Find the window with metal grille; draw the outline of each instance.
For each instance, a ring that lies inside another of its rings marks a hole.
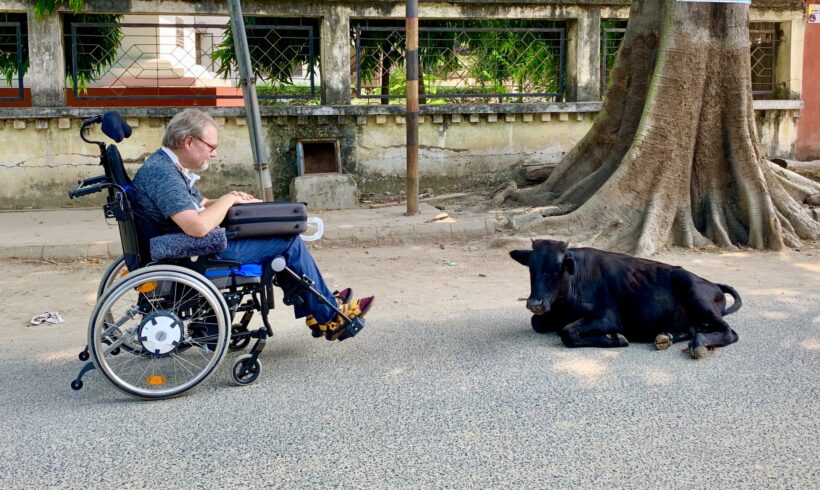
[[[185,38],[184,19],[180,18],[181,17],[176,17],[176,46],[184,48],[185,44]]]
[[[601,94],[604,95],[609,84],[611,72],[614,65],[615,59],[626,30],[627,24],[627,20],[615,19],[603,19],[601,22],[601,49],[600,53],[601,61]]]
[[[458,20],[433,20],[422,20],[419,29],[419,96],[422,103],[445,103],[459,104],[505,102],[537,102],[562,100],[564,93],[565,78],[566,21],[517,19]],[[405,61],[405,27],[402,21],[389,19],[351,20],[351,41],[353,49],[350,63],[353,70],[351,82],[355,89],[356,103],[403,103],[406,84]]]
[[[214,48],[214,38],[212,33],[208,32],[195,32],[195,48],[196,64],[200,65],[209,69],[213,69],[210,55]]]
[[[751,75],[753,96],[771,96],[775,94],[776,86],[776,74],[778,31],[777,23],[761,22],[759,23],[750,23],[749,32],[751,48]]]
[[[4,101],[15,102],[24,100],[24,76],[29,64],[28,54],[27,23],[26,14],[0,13],[0,108]]]

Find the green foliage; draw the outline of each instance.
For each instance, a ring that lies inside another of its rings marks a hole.
[[[451,94],[503,94],[511,92],[506,88],[512,80],[517,92],[539,92],[558,93],[561,87],[560,54],[555,33],[513,30],[520,28],[550,28],[563,27],[562,23],[550,21],[510,20],[491,20],[477,21],[429,20],[422,21],[419,37],[419,50],[422,97],[429,103],[435,103],[434,95]],[[402,22],[394,20],[362,21],[351,24],[351,38],[355,45],[359,33],[357,27],[391,27],[394,31],[368,31],[359,38],[359,75],[362,80],[371,80],[379,73],[390,72],[389,84],[382,81],[381,94],[401,95],[405,93],[404,84],[405,43]],[[458,87],[439,86],[443,81],[461,79]],[[476,100],[475,96],[465,95],[454,100]],[[440,31],[425,30],[425,28],[445,28]],[[374,89],[364,91],[373,96]],[[475,31],[470,28],[486,29],[486,31]]]
[[[291,75],[296,67],[307,65],[315,78],[319,59],[319,19],[304,19],[261,17],[244,17],[253,73],[261,80],[267,82],[273,86],[283,86],[292,85]],[[227,26],[224,39],[213,51],[212,58],[218,67],[216,73],[226,79],[230,77],[233,71],[238,71],[232,29]],[[311,55],[307,30],[288,28],[295,26],[313,27],[313,64],[311,65]]]
[[[556,39],[554,33],[537,31],[518,31],[514,29],[531,28],[554,28],[560,25],[550,21],[497,20],[479,21],[477,27],[488,29],[487,31],[471,31],[466,33],[466,44],[470,51],[475,54],[473,61],[468,67],[470,76],[476,78],[481,86],[489,86],[504,87],[511,79],[517,92],[536,92],[557,93],[560,89],[560,50],[553,43]]]
[[[318,95],[311,98],[311,90],[310,86],[269,84],[259,84],[256,87],[259,104],[268,106],[285,105],[319,105],[320,101]],[[320,90],[320,86],[316,84],[315,91],[317,95]],[[274,97],[290,97],[289,99],[283,98],[271,98]]]
[[[76,24],[77,74],[77,89],[83,89],[91,82],[101,77],[105,72],[116,60],[123,36],[123,30],[116,25],[120,22],[122,16],[109,14],[66,14],[63,19],[65,41],[65,61],[68,72],[72,73],[74,67],[73,62],[71,24]],[[81,26],[85,23],[107,24],[103,26]]]
[[[87,0],[37,0],[34,7],[35,16],[38,20],[43,14],[52,14],[60,8],[63,7],[67,7],[75,13],[84,8]]]
[[[25,74],[29,65],[29,60],[27,42],[27,20],[25,14],[0,14],[0,21],[5,22],[16,22],[20,23],[20,28],[21,38],[19,41],[22,45],[22,59],[19,59],[17,49],[18,40],[16,28],[13,26],[4,26],[0,27],[0,74],[6,81],[7,85],[12,85],[14,80],[20,71]]]
[[[604,62],[606,66],[607,73],[609,73],[615,65],[615,54],[617,53],[623,39],[623,33],[617,32],[611,32],[606,37],[604,34],[604,29],[626,29],[626,25],[627,21],[618,19],[605,19],[601,21],[601,35],[603,38],[603,45],[604,47],[602,55],[605,56]]]
[[[403,27],[403,22],[395,20],[382,19],[351,22],[350,38],[353,45],[358,41],[359,49],[359,64],[358,68],[361,80],[372,79],[379,73],[390,72],[393,67],[403,65],[405,57],[405,38],[403,32],[400,32]],[[359,27],[394,28],[397,30],[359,32]],[[387,93],[392,93],[391,87],[386,87]]]
[[[603,49],[601,55],[603,59],[603,64],[605,71],[604,75],[606,83],[604,90],[606,90],[611,82],[610,74],[614,66],[617,52],[623,39],[624,32],[610,32],[606,33],[605,30],[610,29],[626,29],[627,25],[627,21],[618,19],[605,19],[601,21],[601,32]]]
[[[77,13],[86,6],[86,0],[37,0],[34,7],[35,17],[38,19],[47,14],[53,14],[61,8],[68,8],[72,13],[65,15],[63,19],[63,30],[65,42],[65,60],[67,69],[70,73],[73,68],[73,62],[70,26],[75,23],[95,23],[112,24],[102,27],[77,27],[77,88],[85,88],[88,83],[100,77],[116,59],[123,35],[122,29],[115,25],[121,21],[121,15],[103,14],[81,14]]]

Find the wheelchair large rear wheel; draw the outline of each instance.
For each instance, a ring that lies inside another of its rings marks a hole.
[[[103,293],[115,283],[129,273],[128,267],[126,265],[124,255],[120,255],[107,267],[102,276],[97,289],[97,300],[99,300]],[[122,348],[131,351],[139,351],[141,348],[138,342],[133,342],[127,341],[123,343]],[[110,316],[106,319],[110,323],[115,322]]]
[[[224,358],[229,338],[230,312],[221,294],[210,281],[194,271],[172,265],[158,265],[142,268],[129,274],[106,290],[96,305],[89,324],[89,351],[96,366],[115,387],[134,397],[149,399],[161,399],[179,395],[193,388],[209,376]]]
[[[101,278],[97,291],[97,300],[101,297],[104,291],[112,285],[118,280],[127,275],[129,271],[125,263],[125,259],[124,255],[120,255],[107,267]]]

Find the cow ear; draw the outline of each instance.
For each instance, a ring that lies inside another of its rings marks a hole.
[[[563,263],[564,268],[569,275],[574,275],[575,271],[575,261],[573,255],[569,253],[567,253],[564,258]]]
[[[513,250],[509,252],[512,259],[513,259],[522,265],[528,266],[529,258],[531,254],[532,250]]]

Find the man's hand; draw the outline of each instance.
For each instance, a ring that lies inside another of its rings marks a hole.
[[[204,201],[205,211],[199,212],[192,209],[179,212],[169,217],[187,234],[196,237],[203,237],[221,223],[230,208],[235,204],[253,202],[246,200],[242,197],[234,193],[228,193],[215,200],[210,200]]]
[[[253,203],[262,202],[262,200],[258,199],[251,195],[247,193],[240,191],[233,191],[228,194],[241,198],[237,202],[238,204],[249,203]]]

